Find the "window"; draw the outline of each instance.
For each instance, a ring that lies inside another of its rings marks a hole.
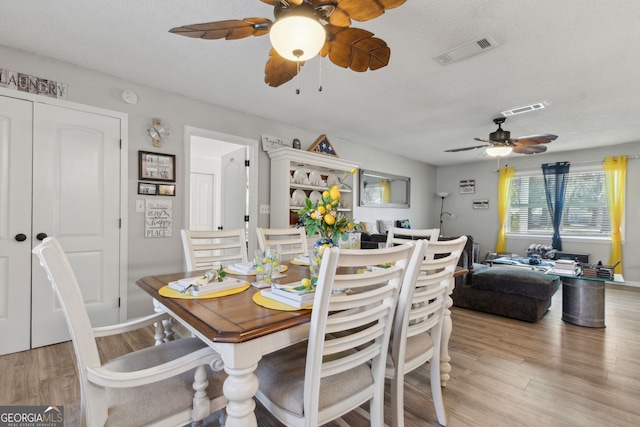
[[[607,237],[612,233],[606,199],[604,171],[592,168],[578,168],[570,171],[566,187],[564,207],[560,232],[561,236],[578,236]],[[512,181],[509,207],[507,215],[507,232],[511,234],[533,234],[548,235],[553,233],[553,227],[547,206],[542,171],[535,174],[516,174]]]

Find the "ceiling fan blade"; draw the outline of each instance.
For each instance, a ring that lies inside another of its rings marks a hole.
[[[496,141],[486,140],[487,139],[477,138],[477,137],[473,139],[480,142],[483,142],[488,143],[494,145],[492,144],[496,144]]]
[[[169,32],[180,35],[195,38],[208,39],[221,39],[232,40],[239,39],[251,36],[261,36],[268,33],[273,22],[266,18],[246,18],[242,20],[230,20],[188,25],[171,29]]]
[[[339,27],[328,24],[325,28],[328,34],[328,40],[320,53],[323,57],[328,54],[330,60],[335,64],[344,68],[349,68],[354,71],[361,72],[378,69],[388,65],[390,54],[390,50],[386,43],[381,39],[373,37],[373,33],[362,29],[347,27],[349,28]]]
[[[514,147],[513,148],[513,152],[521,154],[535,154],[542,153],[546,151],[547,151],[547,147],[543,145],[518,145]]]
[[[362,22],[373,19],[383,14],[386,10],[398,7],[405,3],[407,0],[334,0],[333,2],[335,5],[336,9],[334,13],[338,12],[345,15],[351,19]],[[318,4],[328,3],[327,1],[317,0],[312,1],[315,7]],[[330,21],[331,24],[336,25],[340,25],[338,24]]]
[[[443,152],[454,152],[467,151],[469,150],[481,148],[488,147],[487,145],[480,145],[478,146],[474,146],[461,148],[446,150]]]
[[[265,83],[272,87],[277,87],[293,79],[298,73],[297,62],[289,61],[282,57],[272,48],[269,54],[270,57],[267,62],[265,68]],[[299,62],[301,68],[304,64],[304,62]]]
[[[538,134],[516,138],[511,141],[518,145],[528,145],[528,146],[540,144],[544,144],[548,143],[557,139],[557,135],[547,134]]]

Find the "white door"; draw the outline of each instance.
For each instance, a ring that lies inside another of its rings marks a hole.
[[[33,188],[33,246],[37,245],[44,234],[58,238],[77,276],[93,326],[99,326],[117,323],[119,310],[120,187],[120,120],[114,117],[42,104],[34,104]],[[32,274],[32,348],[70,339],[63,313],[43,270],[34,258],[34,266]]]
[[[214,225],[218,222],[214,211],[215,189],[215,175],[211,173],[198,173],[192,172],[190,175],[190,198],[191,202],[190,215],[190,230],[207,231],[214,230]]]
[[[32,102],[4,97],[0,97],[0,338],[0,355],[26,350],[30,347],[31,260],[31,198],[32,176],[31,169],[32,141]]]
[[[245,229],[245,216],[247,212],[247,195],[248,191],[247,172],[247,167],[245,166],[246,152],[246,147],[242,148],[225,155],[222,158],[222,188],[221,195],[222,217],[221,222],[223,229],[228,230],[236,229],[240,228]]]

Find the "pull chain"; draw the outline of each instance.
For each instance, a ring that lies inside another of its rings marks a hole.
[[[300,94],[299,83],[300,64],[299,60],[297,60],[296,63],[297,70],[296,77],[296,94]]]
[[[319,60],[319,84],[318,91],[321,92],[323,88],[322,87],[322,57],[320,57]]]

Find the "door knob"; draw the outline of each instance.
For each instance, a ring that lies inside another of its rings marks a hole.
[[[15,236],[15,240],[21,242],[26,240],[27,238],[28,237],[24,234],[20,233]]]
[[[41,241],[48,237],[46,233],[38,233],[36,237],[37,239]]]

